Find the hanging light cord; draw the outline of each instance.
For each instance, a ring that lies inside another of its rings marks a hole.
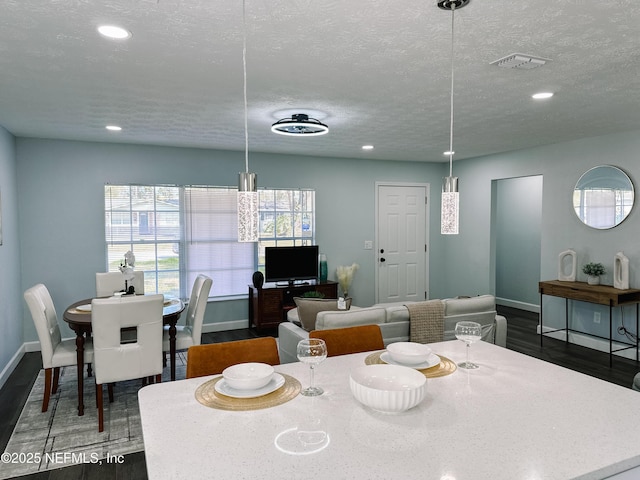
[[[454,118],[454,21],[455,3],[452,3],[451,8],[451,79],[450,109],[450,144],[449,148],[450,166],[450,171],[449,176],[452,177],[453,146]]]
[[[245,172],[249,173],[248,144],[248,113],[247,90],[247,78],[246,55],[246,23],[245,0],[243,0],[242,7],[243,5],[243,76],[244,98],[244,123],[245,145]]]

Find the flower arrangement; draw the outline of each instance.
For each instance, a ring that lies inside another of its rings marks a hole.
[[[133,271],[135,264],[135,256],[132,251],[127,251],[124,256],[124,264],[121,264],[119,268],[120,272],[122,273],[125,280],[125,293],[130,294],[135,293],[133,284],[129,285],[129,282],[133,281],[135,277]]]
[[[354,263],[349,266],[338,266],[336,271],[338,282],[342,290],[344,298],[348,297],[348,291],[352,282],[355,271],[359,268],[359,264]]]
[[[589,276],[597,276],[604,275],[606,271],[602,263],[595,263],[591,262],[584,265],[582,268],[583,273]]]

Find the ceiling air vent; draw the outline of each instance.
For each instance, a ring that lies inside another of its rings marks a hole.
[[[490,63],[493,65],[504,68],[521,69],[532,69],[543,65],[551,60],[539,57],[535,57],[528,55],[515,53]]]

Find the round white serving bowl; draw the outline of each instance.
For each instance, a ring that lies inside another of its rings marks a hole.
[[[426,394],[426,378],[424,374],[412,368],[394,365],[375,364],[358,367],[351,372],[350,379],[350,387],[353,395],[358,401],[374,410],[385,413],[397,413],[405,411],[419,404],[424,398]]]
[[[415,365],[427,362],[432,352],[431,348],[427,345],[414,342],[396,342],[388,345],[386,349],[392,359],[396,362],[407,365]]]
[[[263,363],[241,363],[226,368],[222,373],[223,377],[229,387],[239,390],[252,390],[261,388],[268,384],[273,377],[274,371],[273,366]]]

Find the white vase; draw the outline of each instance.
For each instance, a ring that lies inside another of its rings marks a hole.
[[[590,285],[599,285],[600,283],[600,276],[595,276],[589,275],[587,278],[587,283]]]
[[[629,289],[629,260],[622,252],[618,252],[614,258],[614,288],[625,290]]]
[[[563,281],[575,282],[576,278],[577,264],[577,260],[576,253],[573,249],[568,249],[568,250],[561,252],[558,257],[558,280]]]

